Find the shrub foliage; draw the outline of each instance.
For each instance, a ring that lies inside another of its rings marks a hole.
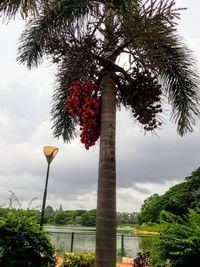
[[[87,266],[94,267],[95,265],[95,254],[92,252],[88,252],[90,253],[75,253],[77,254],[71,253],[66,253],[64,256],[64,258],[63,267],[78,267]]]
[[[151,254],[153,258],[152,260],[153,266],[157,267],[166,266],[166,261],[169,261],[171,267],[180,267],[195,266],[199,262],[200,248],[200,211],[190,210],[188,215],[184,218],[177,216],[165,211],[161,212],[161,229],[160,236],[157,240]]]
[[[15,212],[13,211],[7,214],[4,218],[0,218],[0,266],[4,266],[7,267],[11,266],[20,267],[40,267],[55,266],[56,260],[54,250],[45,231],[41,230],[37,223],[37,219],[32,216],[26,212],[22,211]]]

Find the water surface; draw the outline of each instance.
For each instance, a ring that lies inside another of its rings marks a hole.
[[[55,226],[46,226],[45,229],[50,232],[51,242],[58,250],[63,251],[84,252],[91,251],[95,251],[95,227],[77,227]],[[119,228],[117,231],[117,248],[118,256],[121,256],[122,250],[123,249],[125,255],[128,256],[135,257],[139,251],[144,251],[148,250],[148,247],[152,245],[153,237],[144,237],[133,235],[133,232],[131,228]],[[122,248],[124,244],[124,249]]]

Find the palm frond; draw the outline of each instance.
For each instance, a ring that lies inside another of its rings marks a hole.
[[[80,1],[74,0],[59,0],[61,1],[54,0],[51,5],[49,13],[53,12],[59,16],[59,20],[57,22],[59,23],[60,20],[67,21],[72,23],[77,22],[84,19],[84,17],[93,12],[96,6],[96,5],[95,1],[85,0],[78,0]]]
[[[113,6],[117,9],[120,9],[122,11],[131,11],[129,10],[133,8],[133,6],[137,6],[141,5],[142,1],[143,0],[113,0],[112,2]]]
[[[165,47],[165,53],[163,58],[166,58],[167,60],[163,62],[163,68],[160,68],[160,70],[164,79],[164,83],[166,91],[169,97],[169,101],[172,105],[172,117],[177,122],[178,128],[177,127],[178,132],[181,136],[188,132],[192,132],[195,124],[200,115],[199,107],[200,97],[199,91],[200,87],[199,77],[195,68],[195,63],[192,57],[191,51],[180,43],[176,47],[172,47],[168,46]]]
[[[199,102],[199,96],[198,92],[199,88],[199,80],[192,55],[189,49],[182,44],[176,34],[176,21],[179,17],[179,11],[182,9],[175,9],[175,0],[169,0],[153,1],[147,0],[148,5],[143,5],[141,9],[132,17],[132,24],[135,20],[134,26],[126,29],[125,35],[130,34],[134,28],[134,35],[133,42],[129,42],[129,48],[135,61],[140,63],[141,65],[150,69],[156,74],[163,78],[163,84],[164,92],[168,94],[169,101],[172,105],[172,117],[176,122],[178,126],[177,128],[178,132],[181,136],[188,132],[191,132],[200,113],[198,108]],[[135,25],[139,26],[136,32],[135,30]]]
[[[53,124],[53,133],[55,137],[62,137],[64,141],[69,141],[76,136],[76,129],[77,119],[69,114],[65,103],[67,95],[67,91],[71,84],[76,80],[85,81],[89,79],[94,81],[97,77],[96,76],[98,65],[93,56],[94,51],[98,53],[98,47],[96,38],[86,33],[88,28],[84,29],[79,35],[74,28],[80,19],[83,20],[93,6],[87,5],[87,1],[79,1],[83,4],[78,7],[77,5],[77,1],[71,1],[63,0],[62,3],[65,7],[54,6],[49,12],[39,16],[37,19],[30,22],[21,37],[18,58],[18,62],[26,64],[28,68],[38,65],[42,60],[44,55],[49,55],[53,62],[58,64],[57,84],[54,91],[53,100],[53,104],[51,112]]]
[[[44,21],[38,21],[40,20],[35,21],[34,24],[30,21],[27,25],[26,28],[22,34],[19,41],[20,45],[18,49],[17,60],[20,64],[25,64],[27,68],[37,67],[40,63],[42,63],[43,56],[45,55],[46,43],[46,38],[47,40],[49,34],[48,29],[48,24],[47,19],[42,20]]]
[[[51,112],[52,116],[53,124],[53,133],[55,137],[62,137],[64,141],[69,141],[76,136],[76,131],[75,127],[77,123],[77,119],[70,115],[67,110],[65,102],[67,97],[67,93],[69,88],[73,83],[74,81],[79,80],[84,82],[88,80],[96,81],[97,77],[97,74],[100,69],[98,70],[98,65],[93,56],[93,50],[95,47],[95,42],[94,42],[86,37],[79,43],[76,42],[69,45],[65,48],[65,52],[66,53],[62,54],[62,48],[59,44],[59,39],[55,42],[59,45],[56,47],[61,50],[61,54],[59,54],[58,58],[58,67],[57,82],[57,86],[54,92],[53,99],[53,107]],[[66,43],[62,43],[63,45]]]
[[[40,9],[48,7],[50,0],[23,0],[25,1],[19,0],[0,0],[0,13],[1,13],[6,17],[9,19],[14,18],[18,12],[20,14],[22,18],[26,18],[29,15],[33,15],[33,16],[37,15]]]
[[[137,50],[139,56],[137,59],[142,64],[150,67],[152,70],[163,78],[163,87],[169,98],[169,101],[172,105],[172,117],[177,124],[177,131],[181,136],[188,132],[192,132],[196,121],[199,115],[198,104],[199,106],[199,80],[196,66],[190,50],[180,42],[178,37],[174,35],[173,29],[166,25],[154,22],[155,24],[152,23],[152,29],[149,28],[149,33],[147,28],[146,38],[142,38],[138,43],[140,49]]]
[[[80,59],[76,61],[73,54],[68,59],[67,55],[63,63],[59,63],[59,71],[57,75],[57,85],[54,91],[53,100],[52,98],[53,106],[51,112],[53,124],[53,135],[58,138],[62,136],[63,140],[68,142],[72,139],[77,136],[76,128],[77,122],[78,124],[77,118],[70,115],[66,107],[66,100],[69,87],[73,84],[73,82],[77,80],[84,81],[91,80],[95,81],[95,67],[88,69],[86,64],[85,66],[85,61]],[[84,56],[84,52],[82,55]]]
[[[62,29],[64,29],[66,37],[68,31],[76,32],[75,30],[70,28],[75,26],[81,26],[77,24],[79,24],[89,12],[93,10],[94,6],[86,0],[76,1],[63,0],[59,2],[60,4],[58,5],[58,1],[53,1],[56,3],[52,3],[50,8],[48,12],[44,12],[35,19],[30,21],[27,25],[26,28],[22,34],[20,40],[20,45],[18,51],[18,56],[17,58],[18,62],[24,64],[29,68],[36,66],[42,62],[43,56],[47,53],[48,42],[52,42],[53,39],[60,34]]]
[[[52,130],[53,128],[53,136],[57,138],[62,137],[64,142],[69,142],[74,138],[77,136],[77,131],[76,127],[77,123],[77,119],[69,114],[65,104],[67,96],[67,88],[66,84],[59,83],[57,87],[54,92],[53,99],[52,97],[53,102],[53,106],[51,111],[53,124]]]

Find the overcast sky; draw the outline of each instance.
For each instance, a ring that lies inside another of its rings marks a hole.
[[[14,192],[25,208],[32,198],[37,197],[39,201],[32,206],[41,205],[43,194],[47,164],[43,152],[43,145],[54,145],[59,148],[59,152],[51,165],[46,206],[50,205],[57,209],[61,203],[64,209],[89,209],[96,208],[96,198],[99,144],[87,152],[78,139],[68,144],[64,144],[61,140],[53,139],[51,130],[52,122],[50,121],[51,99],[54,83],[55,68],[47,63],[30,71],[16,63],[16,49],[23,23],[22,21],[15,21],[8,24],[0,24],[0,206],[9,202],[10,191]],[[145,135],[132,120],[129,112],[122,110],[117,116],[117,210],[122,211],[139,211],[144,200],[154,193],[162,194],[173,185],[181,181],[200,165],[199,133],[200,129],[199,121],[194,132],[182,138],[176,134],[176,126],[167,120],[167,115],[163,130],[158,132],[159,138],[150,134]],[[199,14],[200,2],[196,0],[177,0],[177,6],[189,8],[182,13],[178,28],[180,33],[193,51],[196,57],[200,63],[200,32],[199,27],[200,19]],[[165,108],[165,113],[169,113],[169,108]]]

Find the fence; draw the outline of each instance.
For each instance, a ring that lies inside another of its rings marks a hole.
[[[95,232],[64,232],[50,231],[51,237],[51,241],[52,243],[58,250],[68,252],[73,252],[94,251],[95,247]],[[148,237],[136,236],[124,234],[117,234],[117,251],[118,257],[128,256],[135,257],[138,252],[141,251],[148,250],[148,248],[152,245],[153,239],[152,237]]]

